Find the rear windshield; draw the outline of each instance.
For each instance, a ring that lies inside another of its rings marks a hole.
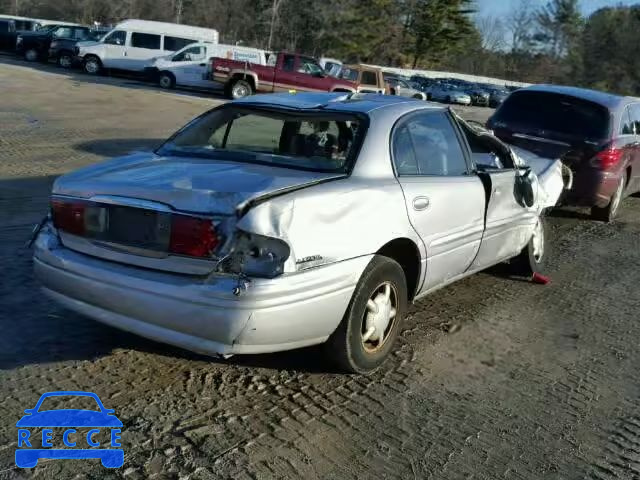
[[[230,105],[213,110],[189,124],[161,147],[157,152],[162,155],[191,156],[248,163],[254,163],[321,172],[349,173],[365,133],[364,118],[351,114],[340,114],[329,112],[294,112],[278,110],[258,109]]]
[[[575,137],[591,139],[603,139],[609,134],[609,114],[606,108],[594,103],[573,97],[553,93],[541,92],[516,92],[511,95],[496,113],[492,121],[495,126],[498,121],[509,128],[523,129],[534,132],[545,131]]]

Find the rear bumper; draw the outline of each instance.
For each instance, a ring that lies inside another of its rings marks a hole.
[[[34,270],[46,293],[66,307],[98,321],[151,339],[206,354],[229,354],[262,353],[293,349],[324,342],[340,323],[362,272],[372,257],[366,256],[272,279],[253,279],[249,287],[238,296],[232,294],[238,279],[229,276],[208,278],[187,277],[127,266],[77,253],[62,246],[55,234],[45,229],[36,239],[34,255]]]
[[[615,192],[622,172],[606,172],[593,168],[585,168],[574,172],[573,187],[570,191],[566,191],[561,199],[561,203],[565,205],[583,207],[591,207],[595,206],[603,208],[609,204],[612,197]]]

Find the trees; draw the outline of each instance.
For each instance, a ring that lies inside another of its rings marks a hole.
[[[467,36],[475,30],[469,15],[474,12],[471,8],[472,0],[416,0],[410,13],[412,20],[409,26],[409,30],[413,38],[413,42],[410,52],[413,57],[412,67],[415,68],[425,57],[429,63],[433,63],[445,57],[447,51],[459,44]]]
[[[580,12],[578,0],[551,0],[543,7],[538,10],[534,16],[538,29],[534,36],[534,40],[545,49],[552,57],[556,59],[566,54],[579,35],[582,24],[582,16]]]

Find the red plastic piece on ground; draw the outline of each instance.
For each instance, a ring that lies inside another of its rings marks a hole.
[[[538,284],[542,285],[546,285],[550,283],[551,281],[549,277],[543,275],[538,273],[534,273],[532,277],[532,282]]]

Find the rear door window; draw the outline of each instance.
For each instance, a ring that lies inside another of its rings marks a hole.
[[[0,20],[0,33],[6,33],[10,31],[9,27],[10,23],[8,21],[4,21]]]
[[[413,115],[401,123],[393,138],[394,163],[398,175],[443,176],[460,176],[468,173],[468,168],[464,152],[452,123],[447,114],[440,112],[428,112]]]
[[[609,112],[605,107],[589,101],[566,95],[548,92],[522,91],[513,93],[496,113],[491,122],[499,128],[501,123],[508,127],[538,135],[583,138],[598,140],[606,138],[609,132]]]
[[[131,38],[131,47],[155,50],[160,50],[161,39],[160,35],[143,33],[133,32]]]
[[[178,37],[166,36],[164,38],[164,50],[169,51],[176,51],[180,50],[190,44],[195,43],[195,40],[187,39]]]

